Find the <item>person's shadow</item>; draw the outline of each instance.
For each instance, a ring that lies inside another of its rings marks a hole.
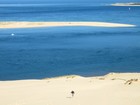
[[[74,98],[71,96],[67,97],[65,98]]]

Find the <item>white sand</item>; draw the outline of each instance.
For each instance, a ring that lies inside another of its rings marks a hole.
[[[78,76],[68,76],[57,78],[48,79],[40,80],[31,80],[11,81],[0,81],[0,105],[140,105],[140,73],[136,73],[130,74],[132,73],[118,74],[111,73],[107,75],[100,77],[92,77],[86,78]],[[71,90],[75,90],[75,94],[73,98],[71,95],[72,94],[70,94]],[[132,79],[134,80],[129,80]]]
[[[139,5],[132,3],[116,3],[114,4],[110,4],[113,6],[140,6],[140,5]]]
[[[127,24],[114,23],[100,22],[0,22],[0,28],[26,28],[41,27],[58,27],[62,26],[60,27],[65,26],[89,26],[94,27],[92,26],[97,27],[135,27],[135,25]]]

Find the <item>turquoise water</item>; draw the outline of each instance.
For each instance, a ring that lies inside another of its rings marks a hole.
[[[0,6],[0,21],[90,21],[111,22],[131,24],[137,25],[136,27],[124,28],[112,28],[90,27],[57,27],[47,28],[13,29],[0,29],[0,80],[28,79],[34,79],[49,77],[59,76],[63,75],[76,74],[84,76],[101,75],[111,72],[140,72],[140,11],[140,7],[130,7],[131,9],[130,11],[128,7],[116,7],[105,5],[94,5],[90,4],[82,5],[49,5],[43,4],[37,5],[33,5],[10,5]],[[11,33],[14,33],[15,35],[11,37]]]

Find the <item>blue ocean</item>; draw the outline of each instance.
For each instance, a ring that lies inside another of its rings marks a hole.
[[[101,4],[84,4],[79,4],[18,4],[14,4],[0,5],[0,21],[34,21],[32,22],[45,21],[62,21],[67,22],[71,21],[94,22],[111,22],[116,23],[131,24],[136,25],[136,27],[116,28],[90,27],[53,27],[33,28],[11,29],[0,29],[0,80],[10,80],[33,79],[39,79],[43,78],[60,76],[65,75],[70,75],[74,74],[84,76],[89,76],[102,75],[106,74],[110,72],[140,72],[140,7],[133,7],[125,6],[127,7],[111,6],[107,3]],[[14,33],[14,36],[11,36],[11,33]]]

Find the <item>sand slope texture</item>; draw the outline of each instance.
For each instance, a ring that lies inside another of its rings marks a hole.
[[[140,73],[121,73],[119,74],[111,73],[109,74],[104,76],[98,77],[88,77],[88,78],[72,75],[74,76],[66,76],[62,77],[54,78],[39,80],[29,80],[9,81],[0,81],[0,105],[140,105]],[[72,96],[71,91],[73,90],[75,93],[73,97]]]

